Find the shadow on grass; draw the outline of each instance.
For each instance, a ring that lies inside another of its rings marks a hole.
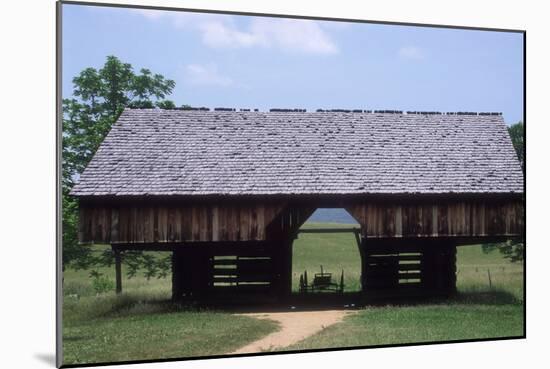
[[[513,294],[503,290],[494,289],[485,291],[469,291],[459,292],[450,296],[435,297],[431,296],[410,296],[390,297],[370,296],[359,293],[304,295],[294,294],[286,300],[273,303],[238,304],[233,302],[225,304],[218,302],[213,305],[216,309],[228,312],[237,312],[241,313],[254,312],[312,311],[327,310],[353,310],[360,309],[366,306],[393,306],[397,307],[410,306],[449,305],[484,305],[488,306],[517,305],[522,305],[523,301],[517,298]]]
[[[492,306],[497,305],[519,305],[523,304],[523,301],[519,299],[511,293],[504,290],[495,289],[488,291],[482,291],[460,292],[450,298],[448,302],[452,302],[462,304],[467,304],[490,305]]]
[[[190,302],[186,303],[178,302],[174,302],[169,299],[148,299],[141,296],[124,295],[114,297],[115,302],[112,304],[110,309],[104,311],[99,317],[106,318],[111,318],[131,316],[151,314],[162,314],[175,313],[185,311],[187,312],[204,310],[206,309],[200,307],[195,303]]]
[[[432,297],[428,296],[391,298],[381,299],[369,299],[363,300],[363,305],[367,304],[371,306],[410,306],[433,305],[481,305],[492,306],[515,305],[522,305],[523,301],[519,299],[508,291],[497,289],[483,291],[461,291],[449,296]]]
[[[95,338],[92,336],[78,336],[64,335],[63,338],[64,341],[69,342],[73,342],[84,341],[89,340]]]
[[[295,294],[286,300],[266,301],[234,299],[230,300],[211,301],[200,304],[192,302],[174,302],[169,299],[153,298],[142,295],[125,294],[117,296],[94,297],[86,303],[86,307],[80,306],[81,311],[86,319],[95,318],[119,318],[151,314],[163,314],[194,311],[225,312],[235,313],[262,312],[308,311],[331,310],[355,310],[367,306],[396,306],[449,305],[485,305],[489,306],[510,305],[520,305],[524,302],[507,291],[495,289],[484,291],[468,291],[460,292],[448,297],[426,297],[410,296],[377,298],[359,293],[305,295]]]
[[[200,311],[207,310],[192,303],[177,303],[173,302],[169,299],[149,296],[145,294],[122,294],[120,295],[102,295],[83,298],[64,305],[64,320],[77,322],[80,321],[89,321],[95,319],[100,319],[121,318],[125,317],[156,314],[164,314],[181,312]]]

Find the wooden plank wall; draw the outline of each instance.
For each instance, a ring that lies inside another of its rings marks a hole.
[[[426,203],[394,204],[390,203],[362,203],[345,208],[361,225],[363,236],[372,238],[391,237],[431,237],[454,236],[514,236],[521,235],[523,231],[523,205],[521,201],[456,201],[452,202],[435,204]]]
[[[281,203],[249,203],[244,204],[206,205],[106,205],[87,203],[80,205],[79,240],[83,243],[154,243],[212,241],[251,241],[291,239],[294,234],[315,209],[314,204],[309,203],[301,205]],[[431,203],[363,202],[348,206],[346,210],[361,224],[363,236],[368,238],[407,237],[438,237],[453,236],[468,237],[491,236],[517,236],[522,234],[524,226],[523,202],[519,201],[472,201],[474,200]]]
[[[362,251],[362,272],[361,280],[363,292],[370,298],[376,297],[422,296],[445,296],[456,292],[456,245],[445,240],[441,241],[433,238],[429,241],[419,240],[417,244],[402,243],[398,240],[393,240],[393,247],[389,247],[385,244],[378,244],[376,239],[363,239],[360,247]]]
[[[79,216],[79,241],[83,243],[144,243],[169,242],[224,241],[241,241],[266,240],[266,228],[283,209],[284,204],[235,205],[225,206],[102,206],[81,204]]]
[[[267,239],[294,239],[299,228],[303,225],[316,209],[315,207],[304,207],[288,206],[283,208],[268,226],[266,232]]]

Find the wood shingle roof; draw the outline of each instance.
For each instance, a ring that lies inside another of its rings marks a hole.
[[[73,189],[72,194],[78,196],[214,195],[275,195],[390,194],[504,193],[523,193],[523,174],[502,117],[498,115],[460,115],[338,112],[304,112],[286,111],[272,112],[200,111],[145,109],[125,109],[115,124]]]

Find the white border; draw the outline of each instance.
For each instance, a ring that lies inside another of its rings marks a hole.
[[[1,130],[2,190],[2,260],[0,264],[2,287],[1,326],[3,353],[0,358],[3,367],[52,367],[55,348],[55,157],[55,4],[53,0],[19,0],[3,3],[0,22],[3,49],[1,61],[4,75],[2,87],[3,106]],[[548,314],[546,310],[548,245],[543,242],[547,226],[542,211],[548,203],[546,174],[547,140],[550,122],[547,115],[549,77],[548,37],[546,12],[532,3],[513,1],[389,1],[367,3],[363,1],[300,1],[282,0],[248,1],[182,0],[148,1],[128,0],[134,4],[360,19],[519,29],[527,29],[527,103],[528,237],[528,308],[527,340],[376,349],[257,357],[133,365],[132,368],[248,368],[312,367],[329,368],[350,366],[389,367],[404,365],[413,368],[440,368],[489,367],[516,368],[524,364],[546,362],[542,355],[547,345]]]

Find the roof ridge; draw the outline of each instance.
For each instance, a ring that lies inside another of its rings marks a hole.
[[[412,115],[462,115],[495,116],[502,116],[502,112],[492,112],[484,111],[480,112],[464,111],[449,111],[445,112],[441,111],[415,111],[409,110],[405,111],[401,110],[376,110],[354,109],[317,109],[314,111],[307,111],[307,109],[293,108],[271,108],[266,111],[261,111],[256,108],[238,108],[216,107],[212,109],[207,107],[190,107],[185,107],[163,108],[126,107],[127,110],[141,110],[164,111],[176,110],[177,111],[184,111],[219,112],[224,112],[245,113],[249,112],[272,113],[355,113],[378,114],[389,114]]]

